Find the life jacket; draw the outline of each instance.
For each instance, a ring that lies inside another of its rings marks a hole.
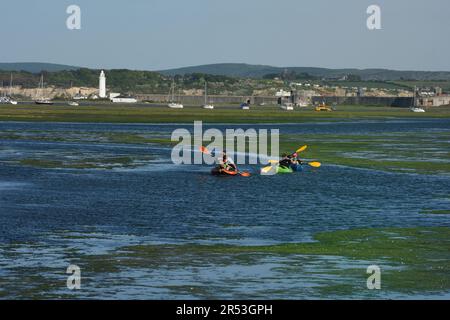
[[[280,162],[279,160],[279,165],[283,167],[289,167],[291,163],[291,160],[288,158],[283,158]]]

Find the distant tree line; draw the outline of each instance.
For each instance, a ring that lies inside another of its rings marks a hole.
[[[215,88],[232,89],[239,81],[239,79],[225,76],[196,73],[181,75],[177,75],[173,77],[163,75],[157,72],[128,70],[124,69],[106,70],[107,86],[110,90],[121,92],[150,93],[161,93],[168,92],[174,80],[178,88],[187,89],[203,89],[206,80],[213,92]],[[53,72],[42,72],[45,86],[54,86],[62,88],[79,87],[97,87],[98,85],[100,70],[81,68],[82,69]],[[41,77],[41,73],[37,74],[24,71],[14,72],[4,71],[0,71],[0,81],[5,86],[9,86],[11,73],[13,76],[13,84],[21,86],[25,88],[34,88],[38,86]]]
[[[444,81],[440,83],[423,81],[419,82],[411,81],[385,81],[379,80],[363,81],[360,75],[349,74],[344,78],[336,76],[334,81],[330,78],[324,79],[314,76],[306,72],[300,72],[287,69],[280,73],[268,73],[261,79],[242,78],[201,73],[191,73],[182,75],[168,76],[157,72],[120,69],[106,70],[108,91],[127,93],[147,93],[168,94],[173,82],[175,82],[177,91],[194,89],[203,90],[206,80],[209,94],[253,95],[254,90],[276,89],[278,85],[269,80],[277,78],[287,82],[294,81],[306,81],[311,80],[319,83],[337,86],[341,85],[356,86],[366,86],[380,88],[412,88],[416,85],[421,86],[441,86],[446,92],[450,91],[450,82]],[[98,87],[100,70],[82,68],[72,70],[52,72],[43,72],[45,86],[55,86],[60,88],[79,87]],[[13,84],[28,88],[36,88],[40,80],[41,73],[33,73],[25,71],[0,71],[0,80],[4,87],[8,87],[10,82],[10,75],[13,74]]]
[[[285,81],[304,80],[317,80],[318,78],[305,72],[302,72],[298,73],[294,71],[290,70],[286,70],[281,73],[273,73],[267,74],[263,76],[263,79],[270,80],[276,79],[277,78]]]

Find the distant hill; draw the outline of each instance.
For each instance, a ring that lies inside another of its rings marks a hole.
[[[240,63],[225,63],[221,64],[210,64],[158,71],[161,74],[170,76],[179,75],[193,74],[197,73],[238,78],[250,78],[259,79],[269,75],[280,74],[287,71],[299,74],[307,74],[317,78],[336,79],[349,75],[359,76],[362,81],[392,81],[405,80],[436,81],[441,80],[446,81],[450,81],[450,72],[444,71],[403,71],[383,69],[356,69],[352,68],[344,69],[333,69],[310,67],[277,67],[265,65],[255,65]],[[23,71],[35,74],[40,73],[43,71],[50,72],[73,71],[79,70],[83,68],[75,66],[47,63],[21,62],[19,63],[0,63],[0,71]],[[144,71],[135,71],[138,72],[146,72]]]
[[[171,76],[176,75],[181,75],[195,73],[201,73],[234,77],[255,78],[261,78],[269,74],[280,74],[285,71],[289,71],[299,73],[306,73],[319,78],[337,78],[349,75],[357,75],[363,80],[391,81],[400,80],[450,80],[450,72],[442,71],[437,72],[429,71],[402,71],[383,69],[334,69],[307,67],[276,67],[264,65],[255,65],[231,63],[213,64],[196,66],[165,70],[159,71],[160,73]]]
[[[46,63],[40,63],[28,62],[30,63],[24,62],[26,63],[0,63],[0,70],[5,71],[24,71],[32,73],[39,73],[43,71],[52,72],[67,71],[80,69],[80,67],[71,66],[58,64]]]
[[[236,77],[258,78],[262,78],[265,74],[276,73],[280,72],[284,69],[275,67],[262,65],[255,65],[232,63],[225,63],[223,64],[215,64],[195,66],[166,70],[158,71],[163,74],[172,76],[175,75],[182,75],[186,74],[199,73],[225,76]]]

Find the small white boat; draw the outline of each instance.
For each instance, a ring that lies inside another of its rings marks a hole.
[[[53,105],[53,102],[51,100],[44,98],[43,99],[39,99],[35,101],[35,104],[42,105]]]
[[[249,110],[250,108],[250,106],[246,103],[242,103],[240,107],[242,110]]]
[[[79,103],[78,103],[74,101],[69,101],[68,104],[70,106],[79,106]]]
[[[410,109],[410,111],[417,113],[425,113],[425,110],[422,108],[416,106],[416,99],[417,91],[417,87],[414,87],[413,98],[413,104]]]
[[[7,96],[2,96],[4,97],[0,97],[0,103],[3,104],[8,104],[17,105],[17,101],[13,100],[11,97]]]
[[[36,100],[35,99],[35,103],[39,105],[53,105],[53,102],[49,99],[43,96],[44,83],[43,79],[43,75],[41,73],[41,79],[40,81],[38,90],[40,93],[41,98],[40,98]]]
[[[291,103],[286,103],[282,105],[279,107],[283,110],[289,111],[293,111],[294,109],[293,104]]]
[[[6,96],[4,102],[7,103],[14,105],[17,105],[17,101],[15,101],[12,97],[12,92],[13,80],[13,76],[11,72],[10,79],[9,96]]]
[[[182,104],[175,101],[175,81],[173,80],[170,92],[169,93],[170,101],[171,101],[168,105],[169,108],[176,109],[183,109],[184,107]]]
[[[211,110],[215,108],[214,107],[212,104],[208,103],[207,88],[207,83],[205,80],[205,87],[204,91],[205,95],[205,103],[202,107],[203,109],[207,109]]]
[[[182,109],[185,107],[182,104],[173,102],[171,103],[169,103],[168,106],[169,108],[176,109]]]

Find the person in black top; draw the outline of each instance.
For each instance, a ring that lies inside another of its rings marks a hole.
[[[283,167],[284,168],[289,168],[292,162],[288,155],[285,152],[282,156],[282,158],[279,162],[279,166]]]

